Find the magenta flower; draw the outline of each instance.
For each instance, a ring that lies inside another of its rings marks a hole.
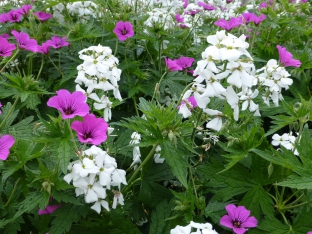
[[[97,118],[92,114],[88,114],[83,117],[83,122],[79,121],[74,121],[71,126],[71,128],[77,132],[77,135],[80,142],[85,143],[89,143],[94,145],[98,145],[105,141],[107,137],[106,133],[108,128],[108,125],[103,118]]]
[[[266,2],[262,2],[261,4],[260,2],[259,9],[266,9],[268,7]]]
[[[10,35],[8,34],[1,34],[0,37],[5,38],[6,38],[6,39],[10,37]]]
[[[183,23],[184,21],[184,17],[180,17],[182,16],[179,14],[177,14],[176,13],[175,18],[178,23]]]
[[[233,232],[237,234],[242,234],[249,230],[246,228],[255,227],[256,227],[258,222],[256,218],[252,216],[250,218],[250,211],[248,210],[243,206],[238,206],[237,208],[234,204],[230,204],[225,207],[228,213],[228,215],[224,215],[220,220],[220,224],[226,227],[233,229]]]
[[[62,118],[64,119],[73,118],[76,116],[84,116],[88,114],[89,112],[89,107],[87,103],[86,102],[87,97],[80,91],[76,91],[71,94],[68,90],[62,89],[58,91],[57,90],[57,95],[53,97],[50,98],[47,103],[48,106],[51,107],[58,109],[62,114]]]
[[[23,5],[21,8],[21,12],[23,15],[28,14],[28,13],[32,7],[32,5]]]
[[[188,0],[182,0],[183,4],[183,7],[186,8],[187,7],[189,3]]]
[[[285,49],[287,48],[282,47],[279,45],[277,45],[277,48],[279,53],[280,63],[284,65],[285,67],[292,66],[296,67],[300,67],[301,63],[299,60],[296,60],[292,58],[292,54]]]
[[[53,17],[52,16],[52,15],[48,13],[41,11],[39,12],[33,12],[34,15],[37,16],[38,19],[43,22]]]
[[[134,34],[133,27],[131,23],[129,22],[118,21],[113,31],[116,35],[120,41],[124,41],[128,38],[132,37]]]
[[[45,206],[47,207],[43,210],[39,210],[41,209],[38,210],[38,215],[49,214],[53,213],[56,209],[57,209],[62,205],[58,204],[60,205],[51,205]]]
[[[44,54],[48,54],[51,46],[50,47],[50,43],[46,42],[45,42],[40,46],[38,46],[38,53]]]
[[[18,32],[14,30],[11,31],[11,32],[17,41],[18,42],[18,46],[19,48],[31,51],[35,53],[38,51],[38,47],[37,42],[35,39],[30,39],[29,35],[26,33],[22,32]]]
[[[312,231],[310,231],[306,234],[312,234]]]
[[[192,66],[193,61],[194,63],[194,58],[184,57],[180,57],[180,58],[175,60],[177,65],[183,69],[183,70]]]
[[[0,15],[0,23],[5,23],[9,21],[8,14],[7,13],[3,13],[1,14]]]
[[[50,39],[52,40],[47,40],[46,43],[47,43],[54,48],[57,49],[67,46],[69,46],[69,42],[66,41],[67,37],[65,36],[61,38],[57,36],[54,36]]]
[[[178,71],[183,70],[182,67],[181,67],[177,64],[176,60],[172,60],[168,58],[164,58],[165,60],[166,65],[168,70],[171,71]]]
[[[0,116],[2,114],[2,110],[0,110]],[[0,107],[1,109],[2,105],[0,102]]]
[[[22,10],[20,9],[14,9],[16,10],[12,10],[7,13],[8,20],[13,23],[14,22],[20,22],[21,18],[23,14]]]
[[[0,57],[9,56],[13,55],[12,54],[12,51],[16,49],[16,48],[15,44],[10,44],[6,38],[0,37]]]
[[[224,29],[228,31],[234,28],[239,27],[242,23],[243,25],[243,22],[242,17],[236,17],[238,18],[232,17],[229,21],[229,22],[223,19],[220,19],[214,23],[215,25]]]
[[[191,97],[187,98],[187,101],[190,105],[191,103],[190,109],[193,109],[198,106],[197,102],[194,96],[189,96]],[[186,101],[182,100],[181,104],[185,104],[185,102]],[[180,109],[180,105],[179,104],[178,109]]]
[[[13,145],[15,141],[13,137],[10,135],[5,135],[0,138],[0,160],[6,160],[10,152],[9,151],[9,150]]]
[[[197,4],[202,7],[206,10],[209,11],[215,10],[217,9],[213,6],[207,3],[206,3],[199,1]]]

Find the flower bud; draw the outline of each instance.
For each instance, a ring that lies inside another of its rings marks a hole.
[[[273,172],[274,168],[271,162],[270,165],[269,164],[267,171],[268,169],[268,176],[270,179],[270,177]]]

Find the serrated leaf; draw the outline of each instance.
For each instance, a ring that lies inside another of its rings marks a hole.
[[[79,221],[81,217],[86,217],[87,214],[90,209],[89,206],[85,205],[77,206],[79,205],[64,204],[66,205],[63,205],[54,212],[53,211],[53,216],[56,216],[52,223],[51,230],[50,228],[49,234],[58,234],[62,233],[67,232],[69,231],[73,223]]]
[[[210,217],[214,223],[218,223],[220,219],[220,218],[225,212],[225,206],[228,204],[225,202],[213,201],[215,202],[209,202],[205,209],[205,213],[203,214],[207,217]]]
[[[59,144],[59,146],[57,150],[57,156],[59,160],[59,166],[62,172],[65,174],[67,173],[67,168],[72,157],[73,157],[74,153],[73,148],[69,143],[68,141],[64,139]]]
[[[277,183],[277,185],[282,186],[291,187],[289,188],[304,189],[312,189],[312,181],[311,177],[303,177],[296,175],[290,175],[288,179],[285,181]]]
[[[173,202],[169,202],[166,200],[164,200],[155,207],[155,210],[152,211],[151,217],[151,221],[149,234],[169,233],[170,229],[170,224],[169,222],[165,222],[165,220],[171,216],[171,213],[174,206]]]
[[[187,169],[190,165],[188,164],[183,156],[185,156],[185,152],[181,151],[175,147],[173,143],[168,141],[166,141],[161,144],[161,156],[165,158],[167,163],[171,166],[173,174],[174,174],[183,185],[183,186],[187,188]]]
[[[261,210],[263,214],[264,214],[268,216],[273,216],[274,212],[273,203],[272,199],[268,196],[266,192],[263,188],[262,186],[256,186],[254,187],[248,191],[240,203],[240,205],[244,205],[247,209],[251,210],[253,215],[259,220],[261,216]]]
[[[260,224],[260,225],[256,228],[264,231],[268,231],[262,233],[269,234],[289,234],[289,230],[290,231],[288,226],[282,223],[277,219],[273,217],[266,217]]]

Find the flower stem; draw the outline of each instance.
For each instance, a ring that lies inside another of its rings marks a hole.
[[[37,76],[36,81],[38,80],[41,74],[43,68],[44,62],[44,57],[42,54],[42,59],[40,68]]]
[[[12,199],[16,191],[17,187],[18,184],[21,178],[19,178],[15,183],[14,187],[7,202],[5,203],[3,207],[4,207],[8,206]]]
[[[0,73],[2,73],[6,66],[15,58],[19,51],[19,50],[18,48],[14,55],[10,58],[6,64],[1,68]]]
[[[8,113],[4,119],[1,123],[0,126],[0,130],[2,128],[6,121],[14,110],[15,107],[19,99],[20,98],[16,98],[15,101],[12,106]]]
[[[163,78],[164,78],[167,73],[166,71],[161,77],[158,83],[158,87],[160,87],[161,82]],[[155,88],[152,98],[151,102],[152,101],[153,101],[158,88],[157,89]]]
[[[70,125],[70,120],[68,119],[66,119],[66,122],[68,126],[72,140],[73,140],[74,144],[75,151],[78,152],[78,148],[76,144],[74,136]]]
[[[128,183],[129,185],[124,188],[122,192],[123,193],[128,190],[131,186],[129,186],[133,184],[131,183],[129,183],[133,181],[136,176],[140,171],[142,167],[146,164],[153,155],[155,151],[157,146],[159,145],[157,144],[155,144],[147,156],[144,160],[138,167],[128,181]]]

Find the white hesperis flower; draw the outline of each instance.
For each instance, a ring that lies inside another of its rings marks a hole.
[[[94,161],[88,158],[83,158],[81,163],[77,163],[73,165],[73,170],[75,174],[79,174],[81,177],[85,177],[89,175],[87,174],[95,174],[99,172],[99,168],[95,165]]]
[[[118,169],[114,170],[111,176],[112,179],[111,184],[113,186],[118,186],[118,187],[120,191],[120,185],[122,184],[127,185],[126,176],[126,171],[125,171],[121,169]]]
[[[196,69],[194,71],[194,75],[199,75],[205,68],[210,71],[217,73],[219,70],[214,63],[220,60],[221,58],[219,50],[220,49],[215,46],[210,46],[206,48],[204,52],[202,52],[202,60],[199,61],[198,60]]]
[[[114,190],[111,191],[115,194],[114,195],[112,207],[114,210],[117,206],[117,204],[124,205],[124,199],[122,193],[118,191]]]
[[[104,118],[107,123],[110,119],[111,121],[112,113],[111,111],[112,103],[106,95],[102,95],[102,96],[100,99],[97,94],[94,93],[89,96],[89,97],[97,102],[95,104],[94,102],[94,107],[97,111],[98,110],[104,109]]]
[[[95,210],[96,212],[100,214],[102,206],[104,208],[108,211],[110,210],[109,207],[109,205],[107,201],[100,198],[99,197],[98,201],[95,202],[93,206],[91,206],[91,209]]]
[[[230,75],[227,79],[227,82],[239,88],[241,88],[243,84],[244,86],[251,87],[253,84],[253,80],[256,78],[250,74],[254,69],[254,64],[252,63],[246,63],[238,61],[230,61],[227,65],[227,69],[231,70],[232,73]]]
[[[220,73],[215,75],[215,74],[210,71],[206,69],[202,70],[204,71],[193,81],[201,83],[203,79],[205,79],[206,85],[206,87],[202,95],[202,97],[213,97],[218,96],[224,93],[225,93],[226,89],[221,85],[220,80],[224,79],[227,75],[227,73]]]
[[[196,99],[197,105],[201,108],[206,108],[207,104],[210,102],[210,98],[206,97],[205,97],[202,95],[205,91],[205,86],[201,84],[196,83],[192,85],[191,89],[186,91],[183,96],[182,99],[182,100],[186,100],[188,98],[192,95],[194,95],[195,101]]]
[[[249,105],[249,110],[252,112],[257,111],[255,110],[259,109],[259,106],[253,102],[253,99],[256,98],[259,93],[259,91],[257,89],[252,92],[252,90],[248,89],[247,93],[241,95],[239,99],[245,101],[242,104],[242,110],[246,110],[248,107]]]
[[[161,147],[162,146],[158,145],[155,150],[154,159],[155,163],[163,163],[165,159],[166,158],[160,158],[161,154]]]
[[[203,109],[203,111],[211,116],[215,116],[215,118],[214,118],[207,123],[206,126],[207,128],[212,129],[218,131],[220,131],[222,127],[222,112],[221,112],[217,110],[207,109]]]
[[[74,173],[73,169],[73,165],[76,163],[79,164],[82,162],[79,160],[72,162],[68,165],[67,169],[71,172],[70,173],[64,176],[64,179],[69,185],[72,180],[74,181],[78,179],[79,177],[80,179],[80,175],[75,173]]]
[[[239,115],[239,98],[235,91],[234,90],[232,86],[228,86],[227,89],[225,96],[228,103],[234,111],[234,118],[237,122]]]
[[[170,230],[170,234],[190,234],[191,230],[191,226],[189,225],[188,225],[184,227],[179,225],[178,224],[175,228]]]

